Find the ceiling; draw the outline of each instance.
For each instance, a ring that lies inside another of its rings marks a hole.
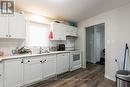
[[[118,7],[122,6],[128,3],[130,3],[130,0],[15,0],[16,2],[16,7],[25,11],[33,13],[44,16],[49,17],[55,19],[67,20],[68,21],[78,22],[82,20],[86,19],[101,13]]]

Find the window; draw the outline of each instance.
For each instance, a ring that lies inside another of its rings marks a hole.
[[[48,37],[49,31],[49,25],[45,24],[38,23],[32,22],[27,22],[26,37],[26,45],[29,46],[37,46],[48,47],[49,45],[49,41]]]

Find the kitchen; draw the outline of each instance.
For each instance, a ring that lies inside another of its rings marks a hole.
[[[106,86],[111,87],[116,87],[116,79],[115,75],[118,70],[122,69],[123,62],[124,44],[127,42],[129,45],[129,30],[130,0],[99,0],[95,1],[91,0],[54,0],[1,0],[0,3],[0,87],[102,87]]]
[[[3,16],[1,13],[0,22],[0,40],[1,38],[0,47],[0,56],[1,54],[0,63],[0,74],[1,76],[0,87],[14,87],[27,86],[43,80],[48,78],[53,77],[66,72],[75,70],[81,68],[81,52],[80,50],[75,48],[75,41],[78,37],[78,32],[77,27],[69,25],[69,22],[68,24],[62,23],[60,23],[60,21],[51,20],[51,22],[49,23],[43,23],[44,17],[38,15],[30,14],[31,18],[27,18],[27,14],[23,14],[21,10],[20,12],[14,12],[13,16]]]

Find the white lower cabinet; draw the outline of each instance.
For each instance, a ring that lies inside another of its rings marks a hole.
[[[65,53],[63,54],[58,54],[57,57],[57,74],[59,74],[69,71],[69,53]]]
[[[22,59],[11,59],[13,60],[8,60],[4,61],[4,87],[19,87],[23,85],[23,64]]]
[[[25,59],[24,64],[24,83],[27,84],[42,80],[43,79],[48,78],[48,77],[56,74],[56,55],[47,55],[49,56],[44,56],[32,57]]]
[[[3,63],[3,67],[1,64],[0,62],[0,87],[16,87],[20,87],[24,85],[25,85],[42,80],[46,79],[53,76],[57,74],[60,74],[69,70],[69,53],[65,53],[63,54],[53,55],[39,56],[23,58],[17,59],[5,60],[1,63]],[[4,78],[4,82],[3,81],[3,76]],[[3,86],[3,82],[4,84],[4,86]],[[3,72],[1,71],[4,70]]]
[[[42,79],[42,63],[40,62],[44,59],[40,56],[36,57],[32,57],[25,59],[24,64],[24,84],[28,84]]]
[[[46,63],[45,61],[43,64],[43,78],[47,78],[56,74],[56,55],[51,55],[53,56],[45,56]]]
[[[0,87],[3,87],[3,63],[1,61],[0,66]]]

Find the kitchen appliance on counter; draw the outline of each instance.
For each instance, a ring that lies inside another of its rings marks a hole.
[[[71,71],[81,68],[81,51],[80,50],[76,50],[74,51],[70,51],[70,71]]]
[[[60,44],[56,47],[58,48],[57,51],[65,51],[65,44]]]

